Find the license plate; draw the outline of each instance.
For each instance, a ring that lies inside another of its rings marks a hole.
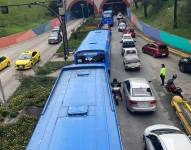
[[[19,66],[20,69],[24,68],[22,67],[24,66]]]
[[[138,106],[141,107],[149,107],[148,102],[138,102]]]
[[[167,54],[162,54],[162,56],[165,56]]]

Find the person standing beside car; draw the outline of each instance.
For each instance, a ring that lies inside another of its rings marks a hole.
[[[160,73],[161,83],[162,81],[161,86],[164,86],[165,79],[166,73],[166,68],[164,64],[161,64]]]

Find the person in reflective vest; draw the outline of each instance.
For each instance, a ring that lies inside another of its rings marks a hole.
[[[165,79],[166,73],[166,68],[164,64],[161,64],[160,73],[161,83],[162,81],[161,85],[164,86]]]

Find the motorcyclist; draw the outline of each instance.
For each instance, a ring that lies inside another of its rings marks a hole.
[[[167,82],[167,89],[170,89],[168,90],[182,97],[183,99],[182,93],[182,89],[180,87],[176,87],[174,83],[174,80],[178,77],[176,76],[178,75],[174,74],[171,79],[170,78]]]
[[[119,81],[118,82],[116,78],[114,78],[111,84],[112,88],[112,92],[115,94],[119,94],[120,97],[122,97],[121,90],[120,92],[121,83]],[[114,90],[114,88],[117,88],[115,87],[119,87],[119,90]]]
[[[176,88],[175,84],[174,86],[174,81],[177,77],[177,74],[173,74],[172,78],[167,81],[167,83],[168,87],[172,88]]]

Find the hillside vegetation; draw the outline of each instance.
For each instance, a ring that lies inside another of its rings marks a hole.
[[[173,28],[173,22],[174,4],[174,0],[147,0],[147,11],[148,15],[146,18],[144,15],[144,9],[143,5],[145,5],[141,2],[138,2],[138,6],[137,10],[133,5],[132,7],[133,13],[137,15],[140,20],[142,20],[150,25],[165,31],[181,36],[191,39],[191,0],[182,0],[180,1],[178,0],[178,14],[177,16],[178,28]]]
[[[46,22],[52,18],[53,18],[50,14],[47,9],[39,6],[31,6],[31,8],[30,8],[27,6],[18,6],[16,7],[9,7],[9,14],[1,14],[0,12],[0,37],[8,35],[14,33],[26,30],[27,29],[33,28],[38,26],[38,25]],[[31,2],[38,1],[36,0],[0,0],[0,5],[13,4],[18,4]]]

